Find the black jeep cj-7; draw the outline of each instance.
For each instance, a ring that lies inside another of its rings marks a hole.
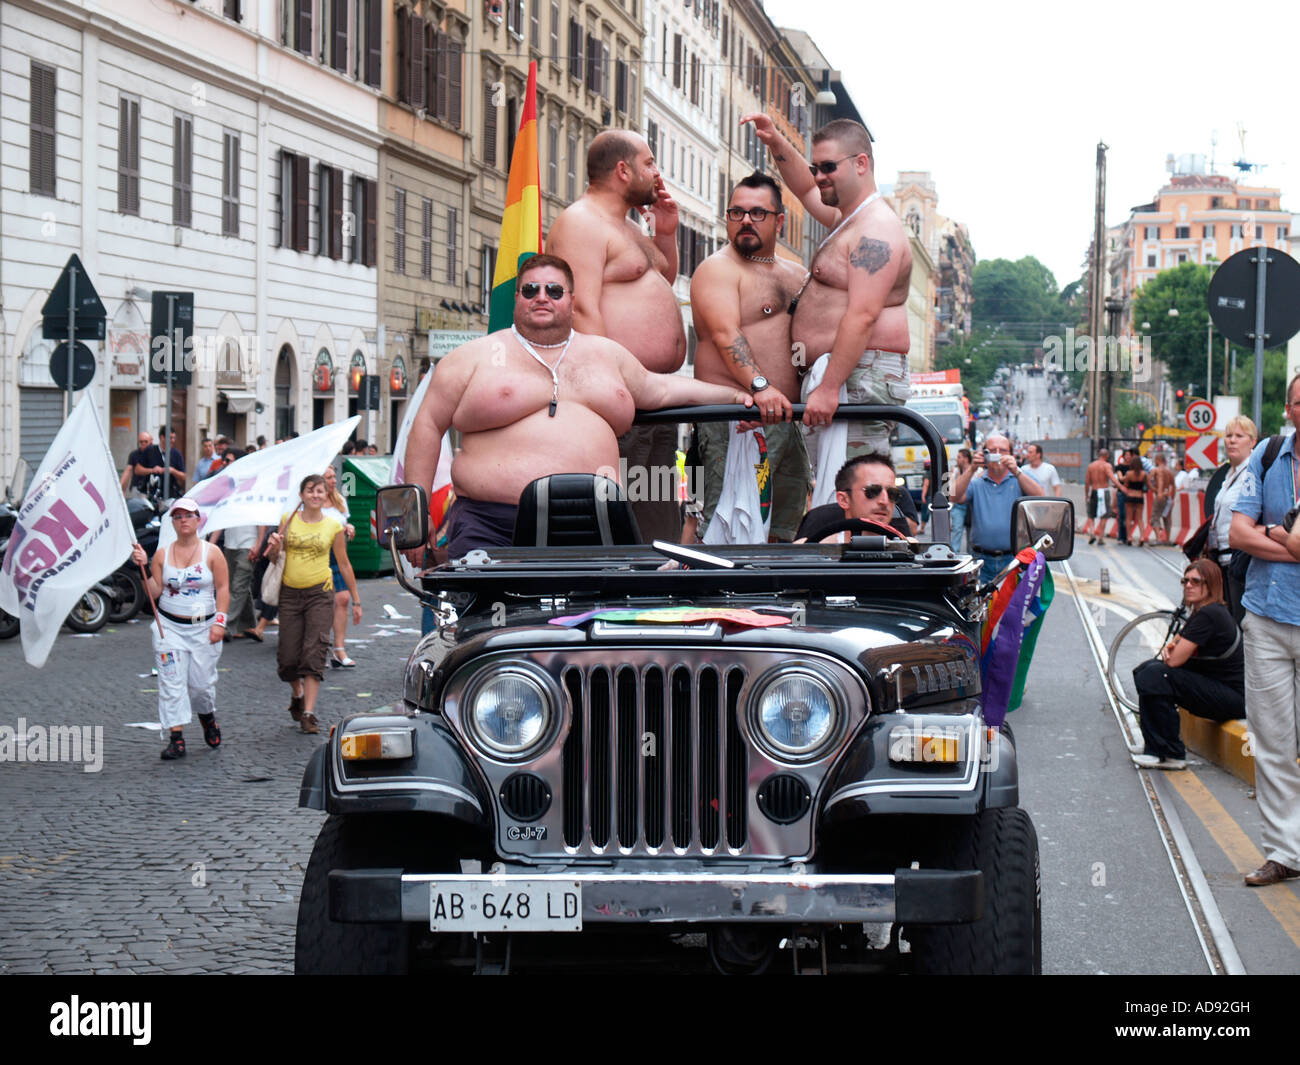
[[[299,804],[328,812],[305,875],[297,924],[298,972],[499,971],[575,961],[604,968],[657,956],[671,968],[708,964],[726,972],[758,972],[774,964],[800,971],[887,969],[950,973],[1037,973],[1041,969],[1039,867],[1035,828],[1018,803],[1017,751],[1009,728],[989,729],[982,714],[979,631],[993,586],[979,584],[979,562],[950,551],[944,446],[929,421],[905,408],[846,406],[836,416],[903,421],[923,436],[934,462],[932,542],[908,542],[889,527],[858,523],[847,544],[773,544],[693,550],[670,544],[641,545],[620,487],[599,477],[559,474],[533,483],[522,501],[513,547],[466,555],[403,583],[438,619],[408,660],[402,706],[346,717],[306,768]],[[1011,523],[1014,547],[1039,546],[1051,560],[1069,557],[1073,541],[1072,505],[1063,499],[1020,499]],[[380,491],[380,523],[394,554],[426,542],[429,504],[422,488],[406,485]],[[734,420],[741,407],[641,412],[637,422]]]

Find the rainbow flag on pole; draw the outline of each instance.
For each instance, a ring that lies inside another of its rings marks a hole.
[[[540,174],[536,96],[537,78],[536,61],[531,61],[529,68],[524,108],[509,168],[507,200],[502,225],[490,303],[489,332],[507,328],[513,323],[514,289],[519,265],[528,258],[542,251],[542,237],[540,203]]]

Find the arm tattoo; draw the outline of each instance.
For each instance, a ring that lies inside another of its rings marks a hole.
[[[787,161],[787,157],[783,153],[777,152],[774,155],[775,161],[778,163],[782,163]]]
[[[749,344],[745,336],[741,332],[730,345],[723,349],[738,367],[750,367],[757,372],[759,368],[752,356]]]
[[[850,262],[854,267],[866,269],[869,273],[874,274],[890,262],[890,248],[887,242],[877,239],[864,237],[850,254]]]

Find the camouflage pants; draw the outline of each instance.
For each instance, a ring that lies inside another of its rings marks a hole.
[[[808,494],[811,487],[811,471],[801,428],[797,424],[784,422],[763,427],[771,489],[770,534],[782,540],[792,540],[807,510]],[[700,454],[702,479],[703,517],[697,528],[697,535],[702,538],[718,504],[722,491],[732,423],[714,422],[696,425],[696,439]]]
[[[870,350],[865,352],[845,382],[846,402],[857,404],[905,405],[911,395],[910,372],[907,355],[894,352]],[[847,422],[848,435],[845,461],[863,453],[874,452],[888,456],[891,452],[890,436],[895,423],[879,421]],[[818,464],[817,448],[820,434],[814,433],[808,436],[808,446],[813,468]]]

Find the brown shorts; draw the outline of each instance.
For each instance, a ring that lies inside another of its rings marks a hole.
[[[278,676],[285,682],[292,683],[303,677],[310,676],[322,681],[328,652],[330,648],[333,619],[334,596],[327,583],[307,588],[296,588],[282,585],[279,603],[279,632],[277,654]]]

